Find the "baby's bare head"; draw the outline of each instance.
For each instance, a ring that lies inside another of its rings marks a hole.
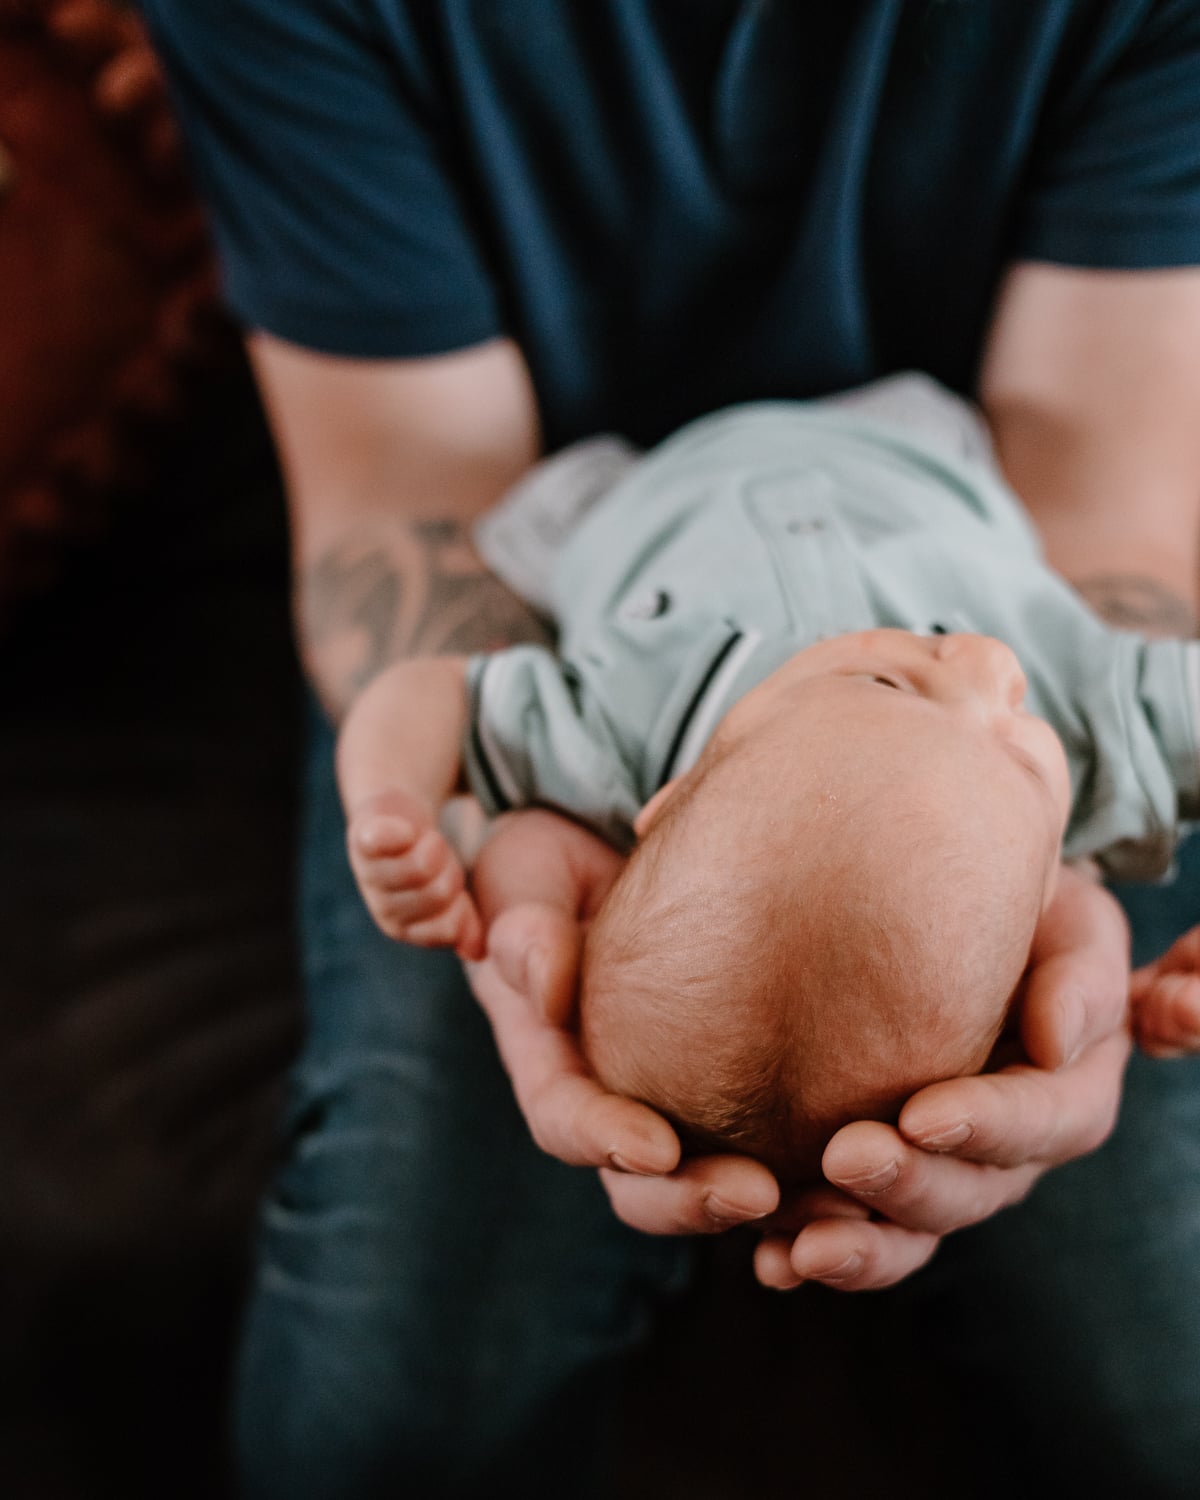
[[[581,1003],[582,1043],[599,1078],[614,1090],[645,1101],[675,1121],[690,1149],[735,1149],[762,1159],[787,1183],[816,1177],[823,1146],[838,1127],[855,1118],[894,1119],[903,1101],[925,1083],[978,1071],[996,1041],[1026,962],[1046,887],[1045,857],[1038,836],[1013,818],[1017,809],[984,746],[946,734],[875,735],[850,711],[833,734],[776,733],[770,725],[713,746],[668,800],[605,903],[585,946]]]

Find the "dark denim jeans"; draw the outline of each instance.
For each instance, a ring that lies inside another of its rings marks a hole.
[[[350,881],[331,769],[331,735],[314,726],[302,912],[310,1012],[310,1037],[296,1074],[285,1162],[265,1211],[258,1278],[248,1317],[240,1374],[239,1443],[245,1493],[255,1500],[523,1494],[566,1500],[604,1490],[603,1433],[618,1359],[643,1335],[656,1300],[686,1278],[688,1247],[633,1234],[614,1221],[594,1175],[547,1160],[531,1145],[481,1017],[452,958],[394,946],[375,933]],[[1132,1069],[1119,1133],[1102,1153],[1050,1175],[1027,1204],[948,1242],[932,1269],[890,1297],[889,1317],[911,1315],[910,1358],[921,1348],[948,1368],[982,1415],[980,1476],[1005,1455],[1025,1495],[1041,1475],[1064,1495],[1195,1496],[1200,1472],[1200,1064],[1139,1064]],[[1197,915],[1200,870],[1171,891],[1138,893],[1152,947]]]

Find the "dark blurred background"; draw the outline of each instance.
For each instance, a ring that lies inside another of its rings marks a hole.
[[[255,1201],[269,1166],[283,1074],[298,1037],[299,1011],[289,919],[298,678],[289,640],[283,500],[261,417],[233,338],[215,319],[210,261],[136,28],[109,5],[0,2],[0,992],[0,1494],[13,1497],[212,1496],[223,1494],[226,1381]]]

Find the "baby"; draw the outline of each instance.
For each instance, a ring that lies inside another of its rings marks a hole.
[[[581,1042],[600,1081],[663,1112],[693,1149],[732,1148],[759,1157],[786,1183],[814,1177],[825,1141],[849,1119],[890,1118],[921,1085],[980,1069],[1000,1035],[1062,856],[1092,855],[1116,875],[1152,877],[1168,868],[1178,822],[1200,807],[1196,647],[1111,632],[1043,565],[1019,504],[1000,480],[977,416],[930,382],[910,375],[834,401],[740,407],[696,423],[640,461],[617,445],[584,445],[544,464],[480,527],[479,548],[496,571],[559,624],[560,654],[524,646],[483,658],[416,661],[397,665],[364,693],[342,732],[339,767],[353,865],[368,906],[390,936],[482,954],[483,922],[436,817],[463,780],[491,813],[540,803],[570,816],[538,822],[530,895],[572,882],[588,827],[619,848],[637,846],[586,936],[580,995]],[[503,834],[483,851],[479,873],[507,856]]]

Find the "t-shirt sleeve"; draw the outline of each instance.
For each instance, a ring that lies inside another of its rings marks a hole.
[[[1017,245],[1020,256],[1075,265],[1132,269],[1200,264],[1200,5],[1194,0],[1142,0],[1110,9],[1114,18],[1088,64],[1044,122],[1040,167],[1026,196]]]
[[[620,849],[629,847],[641,800],[615,731],[574,669],[540,646],[521,646],[471,659],[468,670],[470,720],[463,748],[463,763],[469,786],[489,815],[537,804],[553,807],[584,822]]]
[[[144,11],[167,68],[199,183],[210,205],[228,302],[243,323],[322,352],[364,357],[420,356],[472,345],[502,332],[497,299],[446,159],[449,146],[424,56],[400,6],[389,13],[386,36],[379,11],[362,0],[145,0]]]

